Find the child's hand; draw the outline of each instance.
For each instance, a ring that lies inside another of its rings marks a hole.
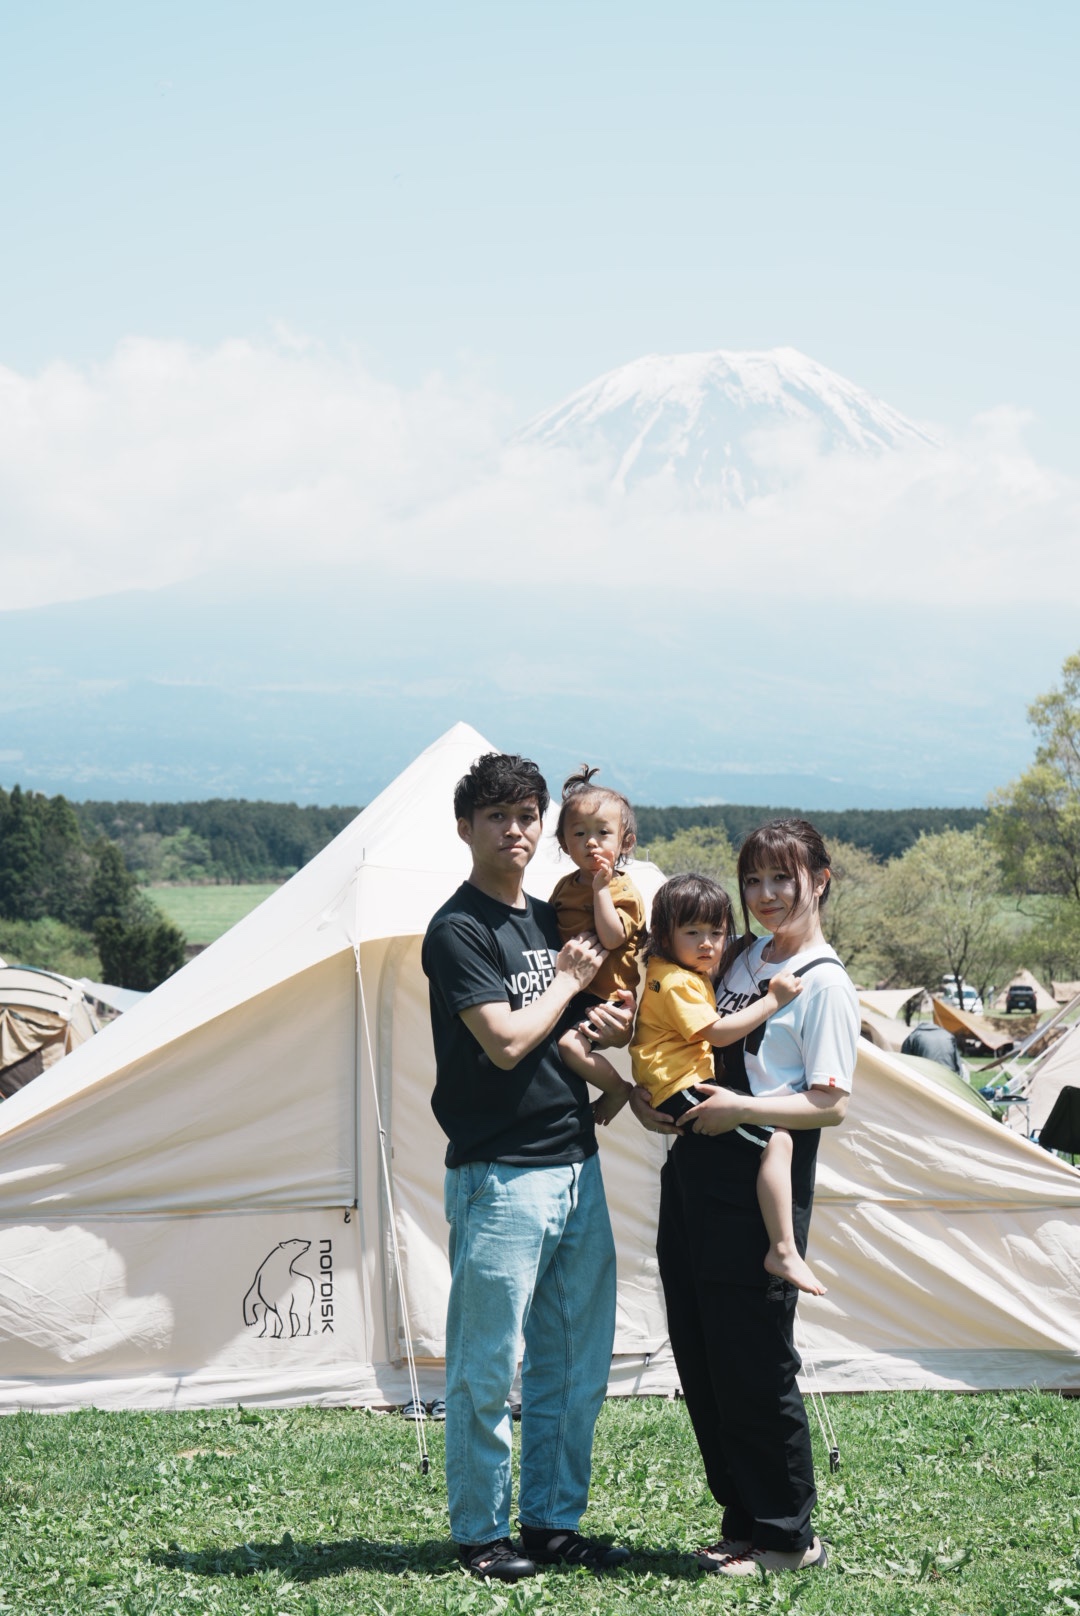
[[[614,872],[615,855],[609,850],[597,848],[591,854],[594,867],[592,877],[592,885],[594,892],[602,891],[610,885]]]
[[[607,1126],[627,1102],[632,1092],[632,1085],[623,1081],[617,1090],[611,1092],[605,1091],[593,1102],[592,1109],[594,1121],[597,1126]]]
[[[780,1007],[785,1006],[801,993],[803,989],[803,983],[802,979],[789,972],[781,972],[771,978],[768,985],[770,990],[776,998]]]

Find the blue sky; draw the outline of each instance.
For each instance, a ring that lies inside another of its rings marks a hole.
[[[1006,403],[1034,415],[1027,438],[1045,462],[1068,467],[1080,424],[1076,72],[1080,11],[1061,4],[795,4],[444,4],[121,4],[5,5],[0,60],[0,159],[4,202],[0,264],[0,364],[31,373],[52,359],[93,364],[131,334],[208,344],[285,327],[360,357],[377,375],[408,386],[434,369],[485,378],[525,417],[605,369],[649,351],[793,344],[917,417],[959,426],[979,411]]]
[[[498,743],[600,758],[633,789],[693,796],[773,789],[794,770],[839,801],[978,802],[1031,759],[1024,710],[1075,648],[1080,594],[1080,214],[1076,206],[1080,9],[1048,4],[655,3],[493,4],[14,3],[0,3],[0,615],[0,779],[55,789],[197,796],[221,789],[289,796],[293,773],[356,801],[455,718],[471,719]],[[515,427],[603,372],[651,352],[794,347],[936,431],[937,451],[851,460],[785,441],[771,493],[726,514],[658,490],[620,502],[583,462],[524,455],[506,442]],[[625,595],[672,709],[650,742],[624,716],[639,696],[608,691],[612,622],[599,613],[556,645],[549,597],[565,584],[580,608],[598,585]],[[493,590],[514,585],[522,601],[504,666],[477,629],[463,662],[445,600],[494,625]],[[340,589],[381,625],[433,623],[419,650],[395,658],[335,616]],[[721,715],[683,702],[682,622],[718,656],[698,690],[730,697]],[[205,713],[217,710],[252,744],[209,764]],[[158,590],[142,617],[171,633],[134,634],[140,603],[99,607],[98,596]],[[741,683],[721,677],[724,627],[735,627]],[[321,750],[304,765],[297,750],[323,697]],[[106,620],[144,649],[98,656]],[[258,581],[258,632],[230,633]],[[294,703],[295,740],[282,742],[277,701]],[[336,643],[320,643],[320,612],[333,605]],[[303,574],[304,632],[295,637],[297,566]]]

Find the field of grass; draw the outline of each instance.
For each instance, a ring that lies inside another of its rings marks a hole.
[[[718,1536],[716,1510],[705,1489],[684,1406],[654,1399],[609,1401],[599,1423],[588,1529],[631,1546],[632,1564],[601,1581],[582,1571],[552,1571],[511,1588],[476,1583],[456,1565],[447,1533],[441,1426],[430,1429],[431,1474],[420,1475],[414,1430],[396,1415],[318,1410],[12,1416],[0,1422],[0,1611],[53,1616],[346,1616],[476,1616],[533,1611],[583,1616],[650,1616],[658,1609],[865,1616],[1059,1616],[1080,1609],[1080,1403],[1034,1393],[971,1396],[896,1394],[830,1400],[844,1465],[834,1478],[819,1464],[818,1530],[832,1544],[829,1570],[731,1583],[699,1574],[686,1551]]]
[[[146,888],[147,895],[184,933],[188,942],[207,944],[214,941],[277,889],[275,884],[163,886]]]

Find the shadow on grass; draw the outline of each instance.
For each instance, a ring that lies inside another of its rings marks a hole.
[[[280,1571],[296,1582],[304,1582],[354,1569],[394,1575],[410,1570],[429,1574],[451,1569],[456,1562],[454,1545],[447,1540],[426,1540],[407,1544],[374,1541],[358,1538],[327,1542],[295,1542],[287,1532],[279,1543],[249,1542],[233,1546],[213,1547],[199,1551],[187,1551],[172,1543],[167,1550],[151,1552],[148,1559],[160,1568],[205,1576],[244,1576],[267,1571]]]
[[[241,1577],[269,1571],[284,1573],[294,1582],[303,1583],[353,1570],[399,1575],[408,1571],[430,1575],[450,1572],[458,1568],[455,1545],[449,1540],[424,1540],[408,1544],[373,1541],[359,1538],[328,1542],[295,1542],[287,1532],[279,1543],[247,1543],[188,1552],[174,1543],[147,1556],[151,1563],[162,1569],[210,1577]],[[623,1572],[692,1578],[698,1578],[702,1573],[687,1554],[671,1549],[637,1550]],[[564,1567],[543,1567],[544,1572],[558,1574]]]

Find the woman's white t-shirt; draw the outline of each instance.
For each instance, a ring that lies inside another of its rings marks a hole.
[[[802,976],[803,992],[766,1020],[759,1047],[753,1052],[744,1045],[745,1068],[751,1092],[756,1095],[799,1092],[818,1085],[850,1093],[861,1026],[857,997],[852,983],[837,954],[829,945],[821,942],[781,962],[764,961],[761,956],[770,938],[761,938],[734,960],[716,987],[717,1009],[721,1016],[740,1009],[761,995],[762,985],[779,972],[793,972],[815,960],[825,960]],[[753,1035],[746,1044],[758,1042]]]

